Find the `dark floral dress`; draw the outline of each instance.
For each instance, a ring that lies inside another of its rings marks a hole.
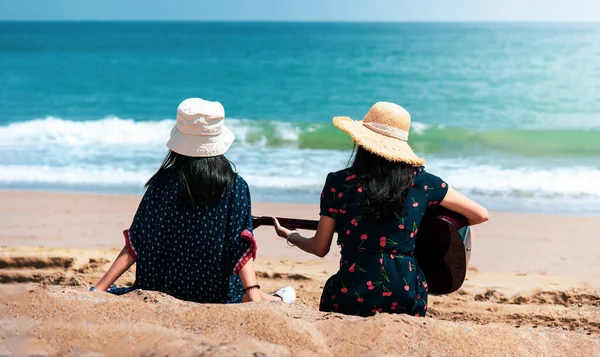
[[[204,303],[240,303],[243,295],[243,287],[237,274],[249,259],[255,258],[257,248],[252,232],[251,202],[248,185],[240,175],[236,177],[235,184],[226,189],[219,203],[213,207],[180,207],[178,199],[179,191],[179,181],[174,174],[160,181],[153,182],[147,190],[138,208],[131,227],[124,231],[126,246],[130,255],[136,259],[136,278],[134,288],[164,292],[179,299]]]
[[[363,217],[362,198],[364,191],[353,168],[331,173],[327,177],[321,199],[321,215],[336,219],[335,229],[338,235],[338,243],[341,247],[341,258],[339,271],[329,279],[324,287],[319,310],[361,316],[369,316],[379,312],[394,313],[405,313],[417,316],[425,316],[427,308],[427,282],[413,255],[416,234],[426,209],[432,205],[438,205],[446,195],[448,186],[442,179],[425,171],[423,167],[416,167],[414,175],[413,187],[409,191],[405,201],[405,207],[399,219],[383,220],[374,221]]]

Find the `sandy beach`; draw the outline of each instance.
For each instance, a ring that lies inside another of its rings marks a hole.
[[[336,246],[326,258],[317,258],[290,247],[274,234],[271,227],[262,227],[254,232],[259,245],[257,265],[260,283],[267,292],[288,284],[294,286],[299,294],[296,304],[268,303],[229,305],[204,305],[180,301],[156,292],[137,291],[121,297],[87,291],[89,285],[99,279],[123,245],[121,231],[130,224],[140,197],[78,194],[0,191],[0,356],[395,356],[600,356],[600,244],[597,238],[600,217],[558,216],[493,212],[491,222],[473,228],[473,251],[467,279],[460,291],[450,295],[430,297],[430,310],[426,318],[382,314],[368,319],[317,312],[322,285],[335,270],[340,255]],[[318,209],[314,206],[254,203],[253,214],[317,219]],[[119,284],[133,284],[135,273],[131,270],[120,279]]]

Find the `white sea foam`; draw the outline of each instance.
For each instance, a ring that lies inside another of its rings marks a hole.
[[[464,192],[492,197],[537,198],[546,198],[559,197],[576,199],[583,198],[600,197],[600,171],[584,167],[568,169],[504,169],[491,166],[471,167],[438,170],[430,169],[434,173],[440,175],[452,186]],[[10,165],[0,165],[0,184],[33,183],[79,185],[111,185],[140,186],[152,175],[155,165],[136,170],[110,166],[66,167]],[[315,160],[314,166],[300,169],[292,163],[279,162],[269,167],[267,163],[260,165],[248,165],[241,161],[236,162],[237,169],[252,186],[264,189],[320,190],[327,172],[336,169],[325,166],[328,158],[324,157],[320,160]],[[310,171],[306,175],[301,174],[302,170]]]
[[[53,117],[22,122],[13,123],[6,126],[0,126],[0,147],[10,147],[27,145],[46,146],[53,145],[72,146],[79,147],[84,146],[113,145],[124,144],[133,146],[140,145],[164,145],[175,122],[174,118],[157,121],[137,121],[110,116],[99,120],[87,121],[74,121]],[[247,137],[259,136],[262,140],[252,140],[253,145],[266,145],[267,139],[261,132],[265,123],[244,119],[227,118],[226,123],[235,134],[238,144],[244,144]],[[265,124],[275,127],[276,136],[281,140],[288,142],[297,142],[302,130],[290,123],[272,121]]]
[[[28,187],[89,187],[113,187],[136,188],[137,192],[157,168],[166,150],[164,144],[175,120],[140,122],[112,117],[86,122],[78,122],[50,117],[0,127],[0,188],[24,185]],[[429,171],[443,177],[452,186],[466,193],[494,199],[513,200],[516,208],[521,200],[560,199],[561,205],[566,202],[589,199],[600,199],[600,167],[592,164],[571,164],[564,166],[529,161],[520,163],[511,159],[502,164],[498,159],[492,162],[486,156],[472,156],[462,159],[430,156],[427,167]],[[312,131],[310,126],[303,127],[283,122],[255,122],[243,119],[226,119],[238,138],[238,144],[227,154],[252,187],[275,197],[287,189],[303,195],[313,195],[321,189],[327,173],[342,168],[349,160],[349,151],[299,149],[293,145],[283,148],[268,148],[266,136],[260,137],[262,128],[266,126],[284,142],[298,141],[303,130]],[[427,126],[416,123],[415,130],[426,130]],[[299,201],[315,201],[318,197],[314,200],[307,198]]]

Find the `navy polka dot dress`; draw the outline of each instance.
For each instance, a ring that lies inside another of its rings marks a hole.
[[[236,176],[235,185],[226,189],[219,203],[213,207],[202,206],[181,208],[178,199],[180,186],[177,177],[173,175],[163,180],[157,180],[150,185],[143,197],[130,228],[124,232],[127,250],[137,260],[135,288],[164,292],[179,299],[204,303],[240,303],[243,295],[243,287],[237,274],[249,259],[255,258],[257,248],[252,232],[251,201],[247,183],[240,175]]]

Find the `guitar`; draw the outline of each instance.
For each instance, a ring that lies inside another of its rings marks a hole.
[[[438,295],[451,293],[459,289],[464,282],[471,252],[471,234],[467,219],[463,216],[455,212],[438,206],[429,208],[426,213],[421,223],[416,237],[414,254],[418,264],[425,274],[428,285],[429,293]],[[319,221],[289,218],[277,218],[281,225],[289,229],[296,229],[317,230]],[[275,222],[269,217],[263,216],[259,217],[253,216],[252,221],[254,229],[264,225],[273,226]]]

